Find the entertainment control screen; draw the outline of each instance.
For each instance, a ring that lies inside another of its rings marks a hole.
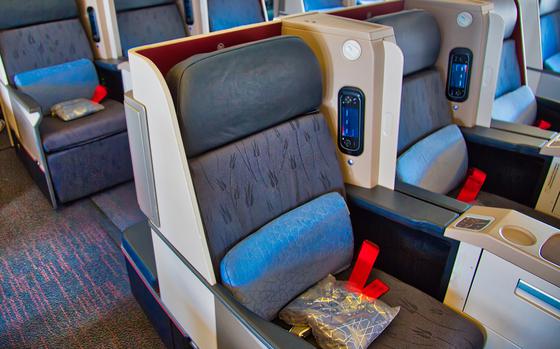
[[[470,77],[472,65],[472,52],[466,48],[454,48],[450,54],[448,68],[447,89],[446,93],[449,100],[460,102],[465,101],[468,97]]]
[[[339,91],[338,100],[338,142],[339,148],[343,153],[351,155],[360,155],[363,151],[364,114],[364,94],[360,89],[352,87],[344,87]]]

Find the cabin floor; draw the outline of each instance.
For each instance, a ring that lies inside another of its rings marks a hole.
[[[126,184],[88,199],[80,200],[55,211],[28,174],[16,155],[14,149],[4,147],[8,138],[5,131],[0,134],[0,230],[0,348],[100,348],[163,348],[163,344],[131,293],[123,256],[115,240],[119,238],[123,229],[142,217],[137,209],[126,210],[130,203],[136,204],[133,183]]]

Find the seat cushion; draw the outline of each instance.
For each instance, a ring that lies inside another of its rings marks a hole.
[[[541,40],[542,52],[543,60],[547,61],[546,60],[560,51],[560,9],[543,15],[541,12],[540,22],[541,36]]]
[[[545,69],[547,69],[553,71],[557,73],[560,73],[560,52],[558,52],[544,61],[544,65]]]
[[[126,130],[126,121],[123,103],[108,99],[103,104],[105,109],[97,113],[78,119],[66,122],[54,117],[44,117],[41,123],[40,128],[41,135],[45,152],[51,153],[71,148],[113,135],[122,132]]]
[[[508,93],[507,93],[494,100],[492,112],[492,118],[498,120],[529,125],[533,125],[537,116],[537,104],[536,99],[531,89],[528,86],[524,85],[513,91]]]
[[[215,270],[218,275],[220,261],[231,248],[246,237],[277,217],[325,193],[336,191],[344,194],[344,186],[333,142],[325,118],[319,114],[300,117],[190,160],[189,165],[204,226],[209,249]]]
[[[422,292],[379,270],[375,269],[371,273],[368,283],[377,278],[386,283],[390,288],[389,292],[379,298],[392,307],[400,306],[400,311],[391,324],[368,348],[482,348],[484,343],[483,334],[475,324],[435,299]],[[350,274],[350,269],[338,275],[337,279],[347,280]]]
[[[99,82],[95,68],[92,62],[87,59],[82,59],[74,61],[24,72],[15,75],[14,79],[16,87],[39,103],[43,115],[49,115],[52,106],[61,102],[83,98],[88,99],[93,96],[95,89]]]
[[[466,144],[461,132],[457,125],[448,125],[418,142],[411,147],[397,159],[397,170],[396,168],[397,179],[402,182],[420,187],[429,191],[444,194],[456,187],[462,182],[466,175],[468,167],[468,157]]]
[[[237,299],[249,309],[265,319],[274,319],[279,311],[295,297],[331,273],[335,273],[348,267],[352,259],[353,251],[353,236],[348,209],[341,195],[333,192],[321,196],[277,218],[246,238],[231,249],[222,260],[220,267],[222,282],[234,295]]]
[[[522,82],[521,75],[521,69],[518,61],[516,47],[516,43],[514,39],[504,40],[501,54],[497,85],[495,93],[495,98],[498,98],[521,87]]]
[[[231,0],[213,0],[208,2],[208,18],[210,31],[214,31],[223,30],[245,25],[257,23],[265,21],[262,5],[261,1]]]

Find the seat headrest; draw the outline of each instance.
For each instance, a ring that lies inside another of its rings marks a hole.
[[[436,21],[431,14],[424,10],[414,9],[381,16],[373,17],[367,21],[393,27],[394,32],[397,44],[403,53],[404,57],[404,63],[403,74],[407,75],[432,66],[434,65],[438,57],[440,49],[440,32]]]
[[[494,6],[494,12],[501,16],[504,21],[504,39],[509,38],[512,34],[515,28],[517,21],[518,14],[516,5],[514,0],[493,0]]]
[[[540,16],[546,15],[556,11],[560,11],[560,0],[540,0],[540,4],[539,6],[540,12]]]
[[[115,7],[116,11],[124,11],[137,9],[149,7],[166,4],[174,3],[174,0],[115,0]]]
[[[78,17],[78,12],[75,0],[44,0],[40,1],[34,0],[2,0],[0,15],[0,30],[3,30],[43,23],[74,18]]]
[[[316,57],[309,47],[300,38],[289,36],[281,36],[204,54],[196,55],[179,63],[170,70],[166,78],[174,102],[186,152],[189,158],[248,136],[316,109],[320,106],[322,99],[322,79],[320,67]]]

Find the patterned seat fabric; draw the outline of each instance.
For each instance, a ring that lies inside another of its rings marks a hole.
[[[185,25],[178,8],[174,1],[164,0],[143,0],[139,1],[121,0],[116,0],[115,4],[117,12],[117,19],[123,56],[128,57],[128,51],[133,48],[140,46],[181,38],[187,36]]]

